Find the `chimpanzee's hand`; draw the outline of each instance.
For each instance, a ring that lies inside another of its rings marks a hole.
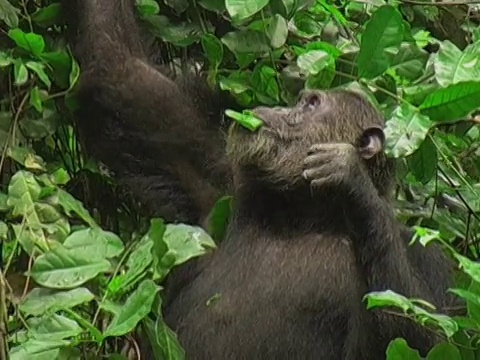
[[[347,194],[358,195],[358,190],[365,191],[369,191],[369,185],[373,185],[364,166],[362,166],[361,159],[355,147],[346,143],[327,143],[325,144],[316,144],[311,147],[304,162],[304,168],[303,177],[310,182],[312,189],[318,189],[326,187],[346,192]]]

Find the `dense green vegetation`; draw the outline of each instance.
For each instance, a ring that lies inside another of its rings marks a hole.
[[[462,275],[452,292],[467,301],[467,317],[440,315],[431,304],[387,291],[367,295],[367,307],[395,306],[401,316],[407,316],[441,334],[446,341],[432,349],[427,359],[479,359],[480,319],[480,226],[480,131],[476,110],[480,108],[480,31],[477,6],[456,2],[357,0],[163,0],[136,0],[140,21],[150,33],[159,63],[174,60],[177,65],[193,64],[187,58],[204,65],[210,83],[232,93],[242,106],[291,104],[302,87],[324,89],[340,87],[359,89],[383,112],[387,120],[387,154],[399,159],[396,198],[399,218],[416,228],[416,242],[439,241],[458,263]],[[212,238],[219,239],[228,210],[224,198],[215,209],[209,234],[200,228],[181,224],[166,224],[160,219],[144,219],[135,212],[137,204],[116,200],[117,187],[108,172],[83,152],[71,115],[77,105],[74,93],[81,71],[66,40],[64,18],[59,4],[52,0],[0,0],[0,129],[2,188],[0,194],[0,237],[3,244],[3,267],[0,297],[1,360],[9,354],[11,359],[136,358],[138,347],[134,331],[141,326],[159,359],[183,359],[185,355],[173,332],[164,324],[159,308],[162,281],[173,267],[215,248]],[[386,356],[390,359],[420,359],[419,355],[400,338],[392,342]]]

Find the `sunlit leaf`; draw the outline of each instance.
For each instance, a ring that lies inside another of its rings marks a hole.
[[[396,158],[409,155],[416,151],[424,140],[433,124],[426,116],[421,114],[415,107],[405,103],[396,108],[387,124],[385,131],[386,139],[386,153]]]
[[[469,46],[463,51],[457,48],[452,42],[446,40],[440,43],[440,48],[434,62],[435,72],[436,79],[441,86],[445,87],[454,84],[467,81],[477,81],[480,77],[480,50],[479,46]]]
[[[431,119],[437,122],[449,122],[455,120],[459,120],[474,110],[480,108],[480,82],[464,82],[448,86],[449,87],[439,89],[430,94],[420,106],[421,112],[426,115]]]
[[[269,0],[225,0],[225,5],[228,12],[234,21],[240,21],[245,19],[255,14],[268,4]]]
[[[21,29],[18,28],[9,30],[8,35],[18,46],[26,50],[34,55],[40,55],[45,48],[45,43],[43,38],[41,35],[30,32],[28,33],[23,32]]]

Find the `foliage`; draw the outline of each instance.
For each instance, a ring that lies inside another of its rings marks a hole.
[[[327,89],[340,87],[360,91],[386,115],[387,154],[398,159],[397,205],[399,218],[418,229],[416,239],[426,246],[431,241],[439,241],[458,263],[464,277],[451,292],[466,301],[468,313],[465,317],[451,317],[437,312],[433,305],[417,299],[409,299],[390,291],[368,294],[365,301],[368,308],[389,306],[443,336],[445,341],[431,350],[427,359],[472,359],[479,356],[480,314],[479,218],[480,134],[476,112],[480,107],[480,34],[475,5],[447,6],[438,2],[331,1],[319,0],[136,0],[139,17],[162,47],[167,44],[169,60],[185,54],[206,65],[210,82],[231,93],[242,106],[291,104],[301,88]],[[152,219],[147,230],[144,219],[134,216],[128,205],[116,202],[111,210],[86,189],[98,187],[106,197],[115,187],[107,172],[82,152],[70,111],[76,108],[75,90],[81,71],[65,42],[65,28],[60,7],[56,1],[0,0],[0,139],[2,179],[0,235],[5,255],[2,281],[7,281],[7,297],[2,295],[1,318],[7,320],[11,358],[94,358],[121,353],[124,344],[135,342],[132,333],[141,324],[158,358],[182,359],[185,355],[173,332],[164,324],[160,308],[159,285],[172,268],[215,247],[210,235],[196,226],[164,224],[161,219]],[[213,221],[208,230],[217,241],[222,238],[231,198],[225,197],[212,212]],[[395,339],[387,349],[387,359],[419,359],[419,354],[402,339]],[[261,124],[247,111],[242,114],[231,111],[227,114],[252,130]],[[5,314],[10,304],[15,311]],[[20,276],[17,269],[26,272],[26,277]]]

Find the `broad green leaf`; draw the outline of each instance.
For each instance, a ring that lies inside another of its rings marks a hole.
[[[367,309],[370,309],[378,307],[391,306],[396,306],[400,308],[405,312],[410,309],[414,306],[413,303],[409,299],[390,290],[379,292],[371,292],[364,296],[367,300]]]
[[[52,102],[48,100],[41,103],[42,109],[41,117],[36,117],[34,118],[32,114],[28,114],[20,123],[20,127],[23,133],[27,138],[37,140],[41,140],[50,135],[54,134],[60,122],[60,117],[55,106],[52,106]],[[37,101],[35,97],[30,101]],[[38,96],[42,95],[39,90]]]
[[[245,128],[251,131],[255,131],[260,128],[263,124],[263,121],[255,117],[250,111],[246,110],[242,113],[237,112],[233,110],[228,109],[224,111],[226,115],[234,120],[239,124]]]
[[[423,359],[420,356],[419,351],[411,348],[404,339],[400,338],[391,341],[387,348],[386,353],[386,360],[419,360]]]
[[[113,295],[124,292],[141,279],[147,269],[151,264],[153,260],[152,251],[154,244],[154,239],[147,233],[136,246],[130,255],[126,263],[127,270],[123,273],[115,277],[108,285],[109,292]],[[163,239],[159,240],[163,242]]]
[[[269,2],[269,0],[225,0],[225,5],[228,12],[234,21],[240,21],[246,19],[255,14],[265,7]]]
[[[195,226],[191,226],[184,224],[168,224],[165,231],[163,238],[169,249],[171,251],[175,254],[175,266],[179,265],[189,260],[189,259],[203,255],[217,247],[209,235],[201,227]]]
[[[52,340],[61,340],[66,338],[78,336],[82,333],[83,329],[79,326],[77,322],[61,315],[55,314],[41,317],[34,317],[27,320],[27,323],[30,335],[37,339]]]
[[[471,260],[464,256],[457,253],[453,253],[454,257],[457,259],[462,270],[478,283],[480,283],[480,263],[475,262]]]
[[[96,257],[91,258],[87,258],[81,255],[77,255],[75,250],[71,250],[64,248],[61,244],[57,244],[51,250],[38,257],[34,263],[30,273],[35,282],[43,286],[55,289],[67,289],[77,287],[94,278],[99,274],[110,270],[110,264],[107,260]]]
[[[22,312],[27,315],[39,316],[44,314],[56,312],[60,310],[72,308],[76,306],[90,301],[94,299],[94,295],[86,288],[78,288],[67,291],[58,291],[50,289],[40,288],[36,288],[29,292],[19,307]]]
[[[415,152],[424,140],[427,135],[430,128],[433,125],[429,118],[423,115],[415,108],[408,104],[404,103],[396,108],[392,114],[391,118],[387,122],[385,132],[386,138],[386,142],[385,146],[387,154],[397,158],[406,156]]]
[[[393,51],[388,48],[392,48],[395,54],[403,39],[403,32],[404,32],[402,15],[391,5],[386,5],[381,7],[373,13],[371,18],[367,23],[364,33],[362,34],[360,50],[357,60],[359,76],[366,78],[373,78],[383,73],[390,65],[389,58],[386,51]]]
[[[41,158],[34,153],[32,148],[17,146],[12,146],[7,149],[7,155],[14,160],[25,167],[30,170],[36,170],[45,171],[45,164],[42,158]]]
[[[40,8],[35,12],[31,16],[33,21],[38,25],[44,28],[46,28],[56,24],[60,23],[62,19],[62,9],[60,3],[54,3],[47,6]]]
[[[153,15],[143,18],[149,25],[151,32],[155,35],[161,38],[164,42],[169,42],[177,46],[185,47],[190,45],[199,40],[203,31],[197,24],[190,22],[172,23],[168,17],[160,15]]]
[[[19,86],[23,85],[27,82],[28,78],[28,71],[26,67],[23,63],[19,61],[15,61],[14,64],[14,76],[15,82],[14,80],[15,85]]]
[[[114,317],[104,334],[105,337],[110,336],[122,336],[132,331],[142,319],[146,317],[150,312],[155,298],[159,289],[157,285],[152,280],[144,280],[134,292],[129,296],[124,305],[120,308],[121,312]]]
[[[260,64],[255,67],[255,68],[252,74],[252,83],[255,88],[255,94],[259,101],[265,104],[272,106],[279,103],[279,89],[277,81],[277,74],[274,68]]]
[[[18,46],[26,50],[34,55],[39,55],[43,52],[45,48],[45,44],[44,40],[42,36],[31,32],[27,33],[23,32],[21,29],[18,28],[9,30],[8,35],[16,44]]]
[[[426,360],[462,360],[461,354],[458,348],[454,345],[450,343],[447,342],[438,344],[431,349],[428,354]]]
[[[279,48],[283,46],[286,42],[288,34],[287,22],[283,16],[277,14],[273,17],[267,30],[267,34],[270,40],[270,45],[274,48]]]
[[[408,157],[408,164],[411,171],[417,180],[425,184],[432,179],[435,174],[438,160],[437,155],[437,150],[434,144],[430,138],[426,138],[421,145],[412,155]]]
[[[25,64],[27,68],[28,68],[34,72],[38,77],[46,86],[49,90],[51,86],[51,82],[48,76],[45,72],[44,67],[45,69],[45,65],[41,63],[37,62],[30,61]]]
[[[144,318],[143,324],[146,331],[145,331],[149,339],[149,343],[152,347],[152,349],[155,354],[157,359],[185,360],[185,352],[181,346],[175,333],[167,325],[161,316],[154,321],[149,318]]]
[[[121,254],[124,250],[124,245],[120,238],[116,234],[97,228],[84,229],[73,232],[65,241],[63,245],[66,249],[70,250],[79,256],[87,258],[94,258],[107,259],[115,257]]]
[[[322,50],[311,50],[299,56],[297,60],[298,67],[307,73],[313,75],[317,74],[328,66],[332,59],[330,54]]]
[[[460,292],[458,288],[456,291],[452,290],[453,292],[467,300],[467,313],[470,318],[478,323],[480,320],[480,304],[477,302],[480,295],[480,283],[472,279],[470,285],[467,290],[462,291]]]
[[[18,26],[19,18],[18,20],[18,15],[20,12],[20,10],[13,6],[9,0],[0,0],[0,20],[4,21],[7,26],[11,28],[14,28]]]
[[[69,341],[58,339],[36,339],[32,338],[34,339],[30,339],[18,346],[11,348],[9,352],[10,360],[24,360],[28,359],[41,360],[47,360],[56,359],[62,347],[67,346],[72,343]]]
[[[224,55],[222,42],[213,34],[204,34],[202,37],[201,42],[203,50],[212,67],[216,69],[221,63]]]
[[[8,54],[2,51],[0,51],[0,68],[9,66],[14,63],[14,59]]]
[[[435,73],[436,78],[439,84],[443,87],[462,82],[469,81],[477,81],[480,77],[480,60],[479,62],[480,51],[477,46],[469,46],[463,51],[457,48],[454,44],[447,40],[440,43],[440,48],[434,61]]]
[[[150,223],[150,227],[146,236],[153,241],[152,255],[153,257],[155,273],[156,280],[163,280],[173,267],[175,263],[175,254],[169,249],[167,244],[165,241],[165,236],[166,226],[162,219],[151,219]]]
[[[218,242],[224,239],[232,210],[233,196],[222,196],[216,203],[214,207],[211,211],[208,217],[208,224],[207,229],[209,233],[212,237],[215,242]]]
[[[158,14],[160,10],[158,3],[154,0],[136,0],[136,6],[141,16],[145,16],[154,15]]]
[[[33,225],[40,225],[40,221],[34,207],[34,203],[38,200],[41,192],[41,188],[32,173],[21,170],[12,176],[8,190],[8,197],[7,202],[8,206],[13,207],[12,214],[14,216],[26,216],[29,223]]]
[[[81,202],[76,199],[70,194],[62,189],[58,188],[57,189],[58,202],[60,206],[61,205],[66,214],[70,216],[73,213],[77,215],[81,219],[91,227],[93,228],[98,226],[95,221],[91,216],[88,211]]]
[[[398,54],[392,58],[390,69],[395,71],[398,75],[406,79],[410,80],[414,80],[420,77],[425,70],[426,65],[428,58],[428,53],[415,45],[411,43],[402,43],[399,50]]]
[[[240,31],[230,32],[223,36],[221,40],[227,47],[231,51],[236,54],[237,53],[247,53],[268,52],[270,48],[268,39],[264,33],[255,31],[246,30],[244,31]]]
[[[0,220],[0,242],[2,242],[8,240],[8,234],[9,230],[8,225],[4,222]]]
[[[34,86],[30,91],[29,103],[39,112],[41,113],[43,110],[43,106],[39,90],[37,86]]]
[[[464,82],[448,86],[447,88],[442,88],[435,91],[429,95],[420,106],[421,112],[436,122],[448,122],[456,120],[459,120],[474,110],[480,108],[480,82]]]

